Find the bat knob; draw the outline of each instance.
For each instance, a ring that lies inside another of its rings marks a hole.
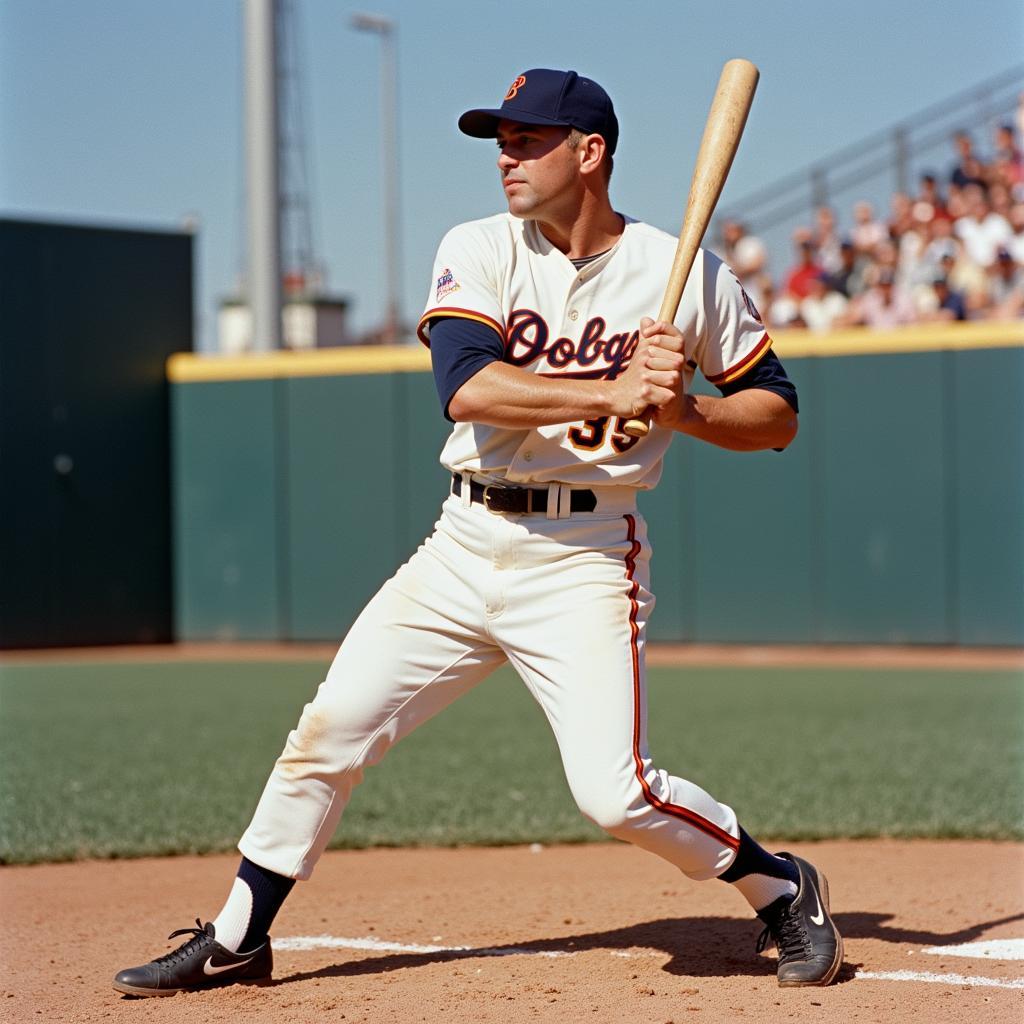
[[[628,436],[638,438],[646,437],[650,430],[650,426],[649,422],[643,419],[633,418],[625,421],[622,429]]]

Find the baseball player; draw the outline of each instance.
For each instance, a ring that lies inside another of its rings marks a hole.
[[[784,449],[796,433],[797,399],[754,307],[727,266],[706,251],[698,255],[674,323],[654,323],[646,314],[658,308],[675,249],[675,238],[614,211],[607,192],[619,131],[611,100],[598,84],[571,71],[532,69],[516,77],[498,108],[469,110],[458,121],[465,135],[494,139],[507,212],[452,228],[439,246],[418,334],[429,347],[442,408],[454,427],[441,455],[452,485],[433,533],[362,611],[286,744],[239,846],[244,858],[226,903],[214,921],[181,931],[190,938],[169,954],[116,975],[115,989],[147,997],[229,983],[265,981],[271,974],[270,924],[296,879],[309,878],[366,766],[379,762],[390,746],[509,661],[542,708],[556,736],[570,789],[582,812],[612,835],[664,857],[692,880],[719,878],[735,887],[766,925],[757,948],[775,941],[780,985],[828,985],[842,961],[842,940],[829,914],[828,884],[821,872],[799,856],[766,852],[739,826],[735,813],[695,784],[654,766],[647,751],[644,637],[654,598],[649,588],[650,550],[636,492],[656,486],[667,446],[677,432],[735,450]],[[654,425],[643,440],[626,435],[622,422],[649,411]],[[688,387],[698,368],[722,397],[692,395]]]

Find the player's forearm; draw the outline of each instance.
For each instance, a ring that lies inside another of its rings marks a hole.
[[[685,395],[679,411],[672,420],[658,419],[666,426],[717,446],[732,450],[743,451],[785,448],[796,436],[798,424],[797,415],[783,398],[771,391],[756,388],[742,391],[727,397],[717,397],[702,395]]]
[[[501,362],[493,362],[484,367],[463,384],[449,402],[448,413],[456,422],[472,422],[513,429],[524,429],[617,414],[611,399],[612,389],[609,381],[547,378]]]

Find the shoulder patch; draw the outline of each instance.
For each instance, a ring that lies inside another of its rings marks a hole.
[[[439,302],[446,296],[460,289],[460,285],[449,268],[446,267],[437,279],[436,296],[435,301]]]

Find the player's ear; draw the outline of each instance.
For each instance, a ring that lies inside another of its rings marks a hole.
[[[587,174],[597,171],[601,166],[607,147],[604,138],[598,134],[591,134],[584,137],[578,148],[581,172]]]

